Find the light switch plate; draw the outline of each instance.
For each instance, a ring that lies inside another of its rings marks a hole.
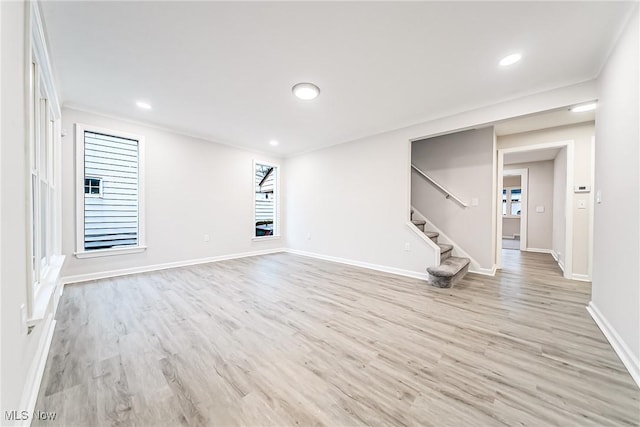
[[[544,213],[545,211],[545,207],[543,206],[536,206],[536,212],[539,213]]]

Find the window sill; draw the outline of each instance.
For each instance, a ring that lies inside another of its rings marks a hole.
[[[514,215],[503,215],[503,218],[512,219],[520,219],[521,217],[522,216]]]
[[[58,256],[52,257],[51,262],[35,293],[30,317],[27,320],[27,326],[33,326],[43,319],[48,308],[52,297],[57,287],[60,276],[60,273],[66,256],[60,255]]]
[[[252,240],[255,241],[261,241],[276,240],[280,239],[280,235],[274,235],[272,236],[267,236],[253,237]]]
[[[104,249],[92,251],[77,252],[73,254],[80,259],[108,256],[122,255],[129,254],[140,253],[145,251],[147,247],[145,246],[135,246],[137,247],[126,248],[108,249]]]

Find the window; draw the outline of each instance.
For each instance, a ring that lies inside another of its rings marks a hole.
[[[521,217],[522,201],[522,192],[520,187],[507,187],[503,189],[502,200],[502,212],[503,216],[512,217]]]
[[[45,84],[35,56],[32,61],[30,73],[31,92],[29,153],[30,165],[29,196],[30,249],[31,261],[30,272],[34,295],[39,290],[53,263],[55,256],[59,254],[58,243],[58,237],[54,230],[57,228],[56,215],[58,196],[56,185],[56,175],[54,166],[57,160],[56,154],[60,143],[55,131],[59,127],[59,122],[48,97]]]
[[[97,256],[139,252],[144,250],[143,184],[142,164],[144,138],[140,136],[78,124],[76,124],[77,164],[78,182],[77,197],[77,257],[81,258]]]
[[[84,191],[85,197],[102,197],[103,192],[102,191],[102,179],[100,178],[89,177],[85,177],[84,184]]]
[[[254,238],[262,238],[279,236],[279,166],[260,162],[254,162],[253,174],[253,178],[255,186],[254,191]]]

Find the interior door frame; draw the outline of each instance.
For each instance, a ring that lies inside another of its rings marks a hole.
[[[565,140],[563,141],[552,142],[497,149],[497,155],[498,165],[496,179],[497,183],[496,212],[496,238],[502,240],[502,196],[503,184],[502,177],[504,173],[504,154],[511,153],[533,151],[552,148],[567,148],[565,208],[565,246],[564,271],[563,276],[568,279],[572,279],[573,273],[573,200],[574,174],[574,140]],[[502,245],[496,244],[496,268],[502,269]]]

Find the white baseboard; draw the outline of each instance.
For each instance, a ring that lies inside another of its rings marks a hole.
[[[42,380],[56,323],[53,318],[53,314],[49,314],[45,323],[45,328],[42,333],[36,354],[28,371],[27,378],[21,399],[19,408],[31,415],[34,411]],[[30,426],[32,418],[30,415],[29,419],[21,421],[20,425],[25,426]]]
[[[63,284],[75,283],[101,279],[154,271],[194,265],[255,256],[281,252],[285,252],[285,248],[272,249],[248,252],[225,255],[198,259],[188,260],[159,264],[107,271],[77,275],[62,277]]]
[[[422,273],[376,264],[336,257],[315,253],[292,249],[287,249],[284,251],[293,254],[329,261],[335,262],[348,265],[365,268],[378,271],[409,277],[422,280],[428,280],[428,273]]]
[[[553,257],[553,250],[549,249],[535,248],[527,248],[524,250],[528,252],[540,253],[544,253],[551,254]]]
[[[488,269],[489,268],[472,267],[470,264],[469,271],[471,273],[489,276],[495,276],[497,269],[497,265],[494,264],[492,268]]]
[[[552,256],[557,263],[559,259],[557,252],[554,250],[552,250],[551,253]]]
[[[592,300],[587,307],[587,310],[595,322],[609,342],[631,376],[640,389],[640,362],[637,357],[635,357],[627,345],[598,309]]]
[[[589,275],[587,274],[583,274],[573,273],[572,276],[572,280],[588,282],[591,282],[591,279]]]

